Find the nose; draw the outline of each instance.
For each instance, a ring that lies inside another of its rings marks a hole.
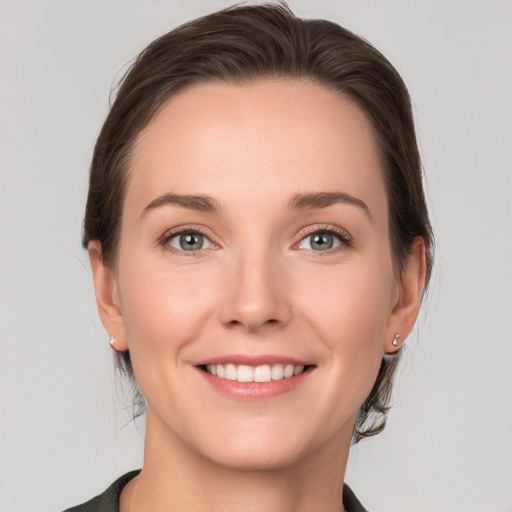
[[[239,328],[249,333],[261,333],[270,329],[280,328],[290,322],[292,311],[290,297],[290,290],[287,282],[286,273],[275,257],[268,253],[256,256],[246,257],[240,257],[230,263],[229,278],[225,283],[224,298],[221,309],[221,320],[224,325],[230,328]]]

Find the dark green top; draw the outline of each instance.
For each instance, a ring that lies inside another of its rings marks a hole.
[[[83,504],[68,509],[63,512],[119,512],[119,498],[122,490],[127,483],[133,478],[140,473],[140,470],[135,470],[124,475],[117,480],[107,489],[101,494]],[[343,504],[348,512],[368,512],[361,504],[350,488],[344,484],[343,493]]]

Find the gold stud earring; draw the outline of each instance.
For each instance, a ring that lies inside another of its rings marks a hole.
[[[399,345],[398,337],[399,339],[400,335],[397,333],[396,333],[392,342],[392,345],[396,347],[400,346]]]

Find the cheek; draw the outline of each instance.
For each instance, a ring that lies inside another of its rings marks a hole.
[[[183,360],[189,346],[202,335],[218,298],[215,293],[216,285],[210,272],[200,271],[192,265],[184,272],[172,268],[168,265],[150,264],[151,260],[142,261],[134,258],[124,266],[119,266],[119,282],[122,283],[121,298],[127,340],[134,371],[138,385],[148,404],[154,411],[165,411],[166,404],[173,407],[180,407],[181,399],[181,388],[187,380],[186,367],[178,362]]]
[[[133,258],[120,268],[119,280],[122,284],[121,297],[124,318],[130,350],[139,353],[144,352],[146,358],[152,353],[157,358],[161,351],[177,350],[189,341],[195,339],[218,298],[215,293],[216,285],[212,271],[199,265],[192,265],[187,269],[176,269],[158,262],[154,263]]]
[[[301,301],[300,308],[303,317],[326,347],[326,355],[333,366],[332,370],[337,375],[347,375],[352,382],[360,382],[363,390],[372,385],[383,355],[383,344],[391,312],[394,281],[391,268],[375,265],[373,267],[363,266],[359,269],[350,266],[316,272],[315,277],[307,283],[301,281],[294,293]]]
[[[304,313],[312,319],[317,318],[315,322],[325,333],[328,339],[343,339],[347,341],[351,338],[366,339],[370,342],[377,336],[381,334],[391,311],[391,302],[393,285],[392,272],[384,268],[364,266],[355,269],[351,266],[344,267],[340,265],[337,269],[328,268],[312,275],[308,281],[298,280],[296,294],[302,304]]]
[[[164,251],[141,249],[142,244],[126,244],[124,254],[121,246],[118,271],[118,279],[127,339],[132,360],[139,384],[150,375],[158,375],[165,380],[165,368],[184,356],[183,349],[201,337],[210,326],[222,289],[222,273],[214,262],[202,262],[188,261],[185,257],[178,263],[174,262]]]

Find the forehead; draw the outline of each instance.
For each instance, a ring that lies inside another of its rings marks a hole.
[[[189,88],[169,99],[156,116],[140,134],[131,161],[127,200],[143,203],[165,192],[189,194],[202,193],[218,197],[220,202],[233,201],[236,195],[243,202],[257,197],[279,201],[296,193],[342,190],[356,196],[365,196],[367,201],[381,200],[384,190],[377,148],[371,125],[362,111],[348,98],[311,82],[291,80],[264,80],[243,85],[208,83]]]

